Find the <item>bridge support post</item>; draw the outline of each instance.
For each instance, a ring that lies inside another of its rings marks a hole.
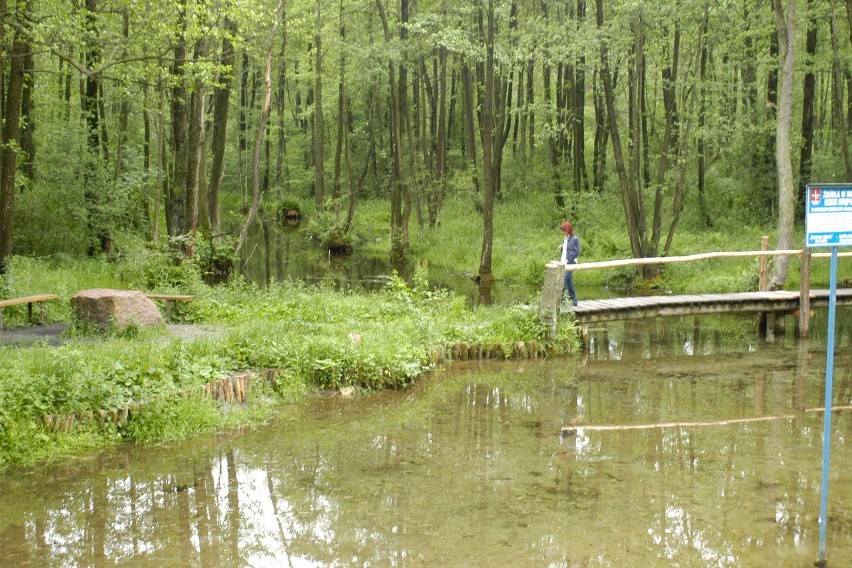
[[[810,306],[810,287],[811,253],[811,249],[806,247],[802,253],[801,262],[800,285],[800,298],[798,318],[798,334],[799,338],[807,338],[809,334]]]
[[[786,314],[783,312],[778,312],[774,314],[773,331],[773,339],[776,344],[782,344],[784,343],[786,328]]]
[[[758,291],[763,292],[768,291],[768,274],[769,260],[767,255],[760,255]],[[767,312],[759,312],[758,317],[758,336],[761,341],[765,340],[768,335],[768,329],[770,325]],[[769,245],[769,236],[762,236],[761,241],[761,251],[768,251]]]
[[[539,318],[548,328],[548,338],[552,339],[556,337],[558,323],[560,312],[560,306],[564,281],[564,268],[557,261],[552,261],[546,265],[541,299],[539,311]]]

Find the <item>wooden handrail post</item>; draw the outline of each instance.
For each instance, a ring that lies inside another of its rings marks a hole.
[[[799,319],[798,317],[799,338],[807,338],[809,334],[810,302],[810,286],[811,256],[811,249],[806,247],[802,252],[801,263],[800,286]]]
[[[768,255],[760,255],[759,284],[759,291],[763,292],[768,290]],[[769,241],[769,236],[762,236],[761,241],[761,251],[768,251]]]

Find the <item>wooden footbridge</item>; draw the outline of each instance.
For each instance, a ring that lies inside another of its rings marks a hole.
[[[760,333],[765,334],[770,325],[776,330],[783,329],[784,315],[798,315],[797,329],[800,336],[807,336],[812,308],[828,307],[830,290],[817,289],[811,290],[809,286],[811,259],[831,256],[827,253],[813,253],[810,249],[796,250],[768,250],[768,237],[763,237],[762,251],[715,252],[688,256],[631,259],[564,265],[552,260],[546,267],[539,315],[555,335],[561,311],[571,312],[584,333],[592,323],[670,316],[755,312],[760,314]],[[722,259],[737,257],[760,257],[760,270],[757,291],[718,294],[664,295],[603,299],[580,299],[579,305],[561,310],[562,287],[565,272],[585,270]],[[801,256],[801,289],[797,291],[768,291],[768,259],[775,256]],[[852,305],[852,288],[840,288],[836,290],[836,305]],[[845,257],[852,256],[852,253],[841,253]]]
[[[619,320],[649,318],[667,316],[699,315],[718,313],[752,312],[767,313],[795,313],[799,308],[801,298],[800,291],[766,291],[716,294],[650,296],[596,300],[584,300],[577,306],[566,309],[574,315],[576,323],[585,324]],[[811,308],[828,307],[829,290],[820,290],[809,291]],[[836,295],[837,305],[852,305],[852,288],[837,289]]]

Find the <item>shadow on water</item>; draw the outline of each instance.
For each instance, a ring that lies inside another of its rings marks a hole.
[[[71,465],[13,472],[0,477],[0,565],[269,566],[411,565],[614,566],[722,566],[811,566],[817,555],[825,338],[818,331],[808,342],[759,341],[751,317],[702,318],[698,331],[692,319],[611,328],[604,347],[582,359],[462,363],[437,371],[405,391],[389,391],[348,398],[321,398],[287,408],[272,425],[252,432],[236,432],[166,448],[124,448],[106,451]],[[852,396],[852,319],[848,308],[838,313],[834,430],[828,530],[828,566],[842,566],[852,555]]]

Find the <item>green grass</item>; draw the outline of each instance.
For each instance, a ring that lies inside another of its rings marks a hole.
[[[620,196],[612,194],[586,194],[575,203],[576,214],[560,213],[553,205],[553,197],[536,193],[508,198],[496,206],[493,271],[498,280],[537,285],[542,283],[545,263],[557,258],[562,236],[558,226],[562,219],[571,219],[582,245],[581,263],[632,258]],[[472,199],[457,197],[446,203],[437,228],[426,233],[412,253],[427,261],[432,271],[475,275],[479,265],[482,236],[481,216],[471,216]],[[653,285],[676,293],[713,292],[735,292],[756,289],[759,267],[758,258],[739,258],[664,265],[662,279]],[[760,250],[762,235],[770,236],[770,248],[775,247],[776,235],[775,230],[761,225],[738,224],[720,219],[714,229],[699,229],[684,221],[677,231],[668,256],[683,256],[715,251]],[[641,287],[643,283],[635,280],[635,270],[628,268],[608,270],[595,270],[582,272],[584,284],[620,287],[631,284]],[[827,287],[829,279],[828,259],[813,259],[811,278],[811,287]],[[800,264],[798,258],[791,258],[786,289],[798,289]],[[847,259],[840,262],[838,281],[852,280],[852,263]],[[793,238],[793,243],[804,243],[804,230],[799,227]]]
[[[184,320],[219,329],[217,336],[186,340],[171,336],[163,326],[126,333],[94,332],[83,327],[71,328],[62,346],[0,347],[0,468],[64,456],[118,441],[150,443],[168,442],[223,428],[266,420],[276,404],[298,400],[317,390],[354,386],[360,389],[403,388],[433,366],[432,348],[455,343],[506,343],[544,339],[546,330],[539,322],[535,310],[502,306],[470,308],[460,296],[430,290],[421,270],[411,286],[395,276],[384,290],[354,295],[290,282],[263,288],[235,279],[224,286],[208,287],[188,279],[196,298],[175,314]],[[130,258],[114,263],[91,261],[58,262],[33,259],[15,259],[12,266],[27,273],[27,286],[14,289],[19,295],[47,289],[59,291],[65,304],[74,287],[130,287],[134,282],[121,275],[138,272],[126,268],[140,261]],[[248,409],[225,414],[213,403],[197,400],[202,385],[239,371],[279,368],[274,386],[258,385]],[[45,416],[89,415],[132,407],[132,419],[125,424],[96,427],[90,423],[66,433],[47,432],[42,424]],[[560,345],[577,339],[567,323],[557,340]],[[70,309],[55,309],[52,319],[70,324]],[[9,279],[19,285],[23,281],[14,270]]]

